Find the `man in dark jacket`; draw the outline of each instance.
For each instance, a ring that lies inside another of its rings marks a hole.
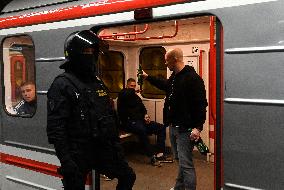
[[[128,78],[126,87],[119,93],[117,103],[117,108],[119,117],[122,124],[123,130],[130,132],[138,136],[139,139],[145,150],[145,154],[150,158],[152,165],[156,166],[160,166],[160,162],[171,162],[171,160],[165,156],[165,147],[166,131],[166,127],[162,124],[149,120],[149,115],[147,115],[147,111],[143,103],[141,98],[137,94],[135,89],[136,87],[136,81],[132,78]],[[158,150],[154,151],[151,147],[148,137],[151,134],[157,134],[157,144]]]
[[[24,82],[20,87],[20,89],[23,100],[20,101],[14,108],[15,112],[19,115],[24,116],[30,116],[34,114],[36,110],[36,97],[35,86],[33,82]]]
[[[166,64],[169,70],[173,72],[168,80],[160,79],[148,75],[143,71],[142,77],[158,88],[166,91],[166,97],[164,107],[164,123],[170,127],[170,134],[172,147],[175,158],[179,160],[179,171],[175,186],[174,190],[196,190],[196,175],[192,158],[192,151],[194,146],[193,141],[200,139],[200,133],[203,129],[203,125],[206,119],[206,106],[207,108],[206,92],[203,80],[195,71],[193,67],[184,65],[183,58],[183,53],[181,49],[177,48],[167,52],[165,56]]]
[[[134,172],[125,160],[120,148],[117,130],[116,120],[108,92],[104,84],[95,74],[95,70],[98,59],[99,53],[107,50],[108,46],[105,41],[100,40],[92,31],[86,30],[73,33],[66,39],[64,50],[66,61],[60,68],[66,71],[55,78],[47,94],[48,102],[47,107],[48,111],[47,120],[47,133],[49,142],[54,145],[57,157],[59,158],[61,165],[59,172],[63,177],[64,190],[84,190],[86,177],[89,172],[94,168],[97,172],[105,175],[110,178],[118,178],[117,190],[131,190],[133,186],[136,177]]]

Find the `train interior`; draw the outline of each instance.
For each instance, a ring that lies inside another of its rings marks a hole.
[[[145,72],[151,75],[165,78],[170,76],[170,71],[165,67],[164,55],[167,50],[177,47],[181,48],[184,52],[184,60],[185,64],[193,66],[198,74],[202,77],[205,83],[207,94],[207,98],[209,101],[209,86],[210,42],[210,17],[198,17],[196,18],[184,19],[134,25],[123,26],[119,27],[105,28],[99,32],[99,36],[109,42],[110,48],[110,58],[100,58],[99,74],[111,91],[113,99],[116,100],[118,92],[125,86],[125,81],[131,77],[137,79],[137,70],[140,64]],[[163,122],[162,110],[165,94],[145,81],[142,86],[142,90],[141,95],[149,113],[152,119],[158,122]],[[209,134],[214,132],[214,125],[210,129],[209,120],[209,113],[210,107],[208,107],[207,116],[207,120],[204,125],[202,133],[202,137],[210,149],[211,154],[208,159],[212,161],[214,150],[214,140],[212,143]]]
[[[140,65],[144,71],[150,75],[167,78],[172,74],[166,67],[164,57],[166,51],[177,47],[182,49],[184,53],[184,61],[186,65],[193,66],[198,74],[204,79],[209,106],[207,108],[207,117],[201,136],[209,148],[210,152],[205,160],[209,163],[214,164],[214,111],[212,104],[214,104],[212,87],[211,83],[214,83],[215,79],[214,72],[210,71],[215,63],[213,58],[215,49],[214,45],[216,40],[215,34],[215,22],[214,17],[208,16],[200,17],[172,20],[113,27],[104,28],[100,30],[99,35],[101,38],[107,40],[110,46],[110,56],[101,56],[99,66],[99,74],[102,79],[110,90],[116,106],[117,93],[124,87],[127,79],[131,77],[137,80],[137,72]],[[145,80],[142,85],[137,87],[143,90],[140,94],[150,116],[152,120],[162,123],[163,119],[162,112],[165,94],[164,92],[152,86]],[[212,167],[208,172],[212,178],[214,172]],[[170,146],[169,138],[167,137],[166,145]],[[155,140],[153,136],[151,141]],[[212,181],[215,179],[209,179]]]

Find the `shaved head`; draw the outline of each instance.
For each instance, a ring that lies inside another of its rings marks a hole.
[[[166,65],[169,69],[171,71],[175,71],[176,73],[180,71],[184,67],[183,56],[183,51],[179,48],[174,48],[176,49],[172,49],[168,50],[166,54],[165,55]]]
[[[177,48],[169,50],[166,54],[166,57],[167,55],[169,59],[170,57],[170,59],[173,58],[178,62],[182,62],[183,60],[183,52],[180,48]]]

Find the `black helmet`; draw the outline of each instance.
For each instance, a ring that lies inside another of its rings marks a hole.
[[[107,42],[103,40],[102,40],[94,33],[90,30],[85,30],[81,31],[78,31],[71,34],[66,38],[64,46],[64,53],[66,61],[58,68],[64,69],[68,63],[74,59],[78,55],[82,53],[84,49],[89,48],[94,48],[95,50],[95,54],[103,53],[107,51],[109,47]]]

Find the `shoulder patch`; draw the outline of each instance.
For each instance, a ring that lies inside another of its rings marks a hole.
[[[74,92],[75,94],[77,99],[79,99],[80,93],[77,93],[75,90]]]

